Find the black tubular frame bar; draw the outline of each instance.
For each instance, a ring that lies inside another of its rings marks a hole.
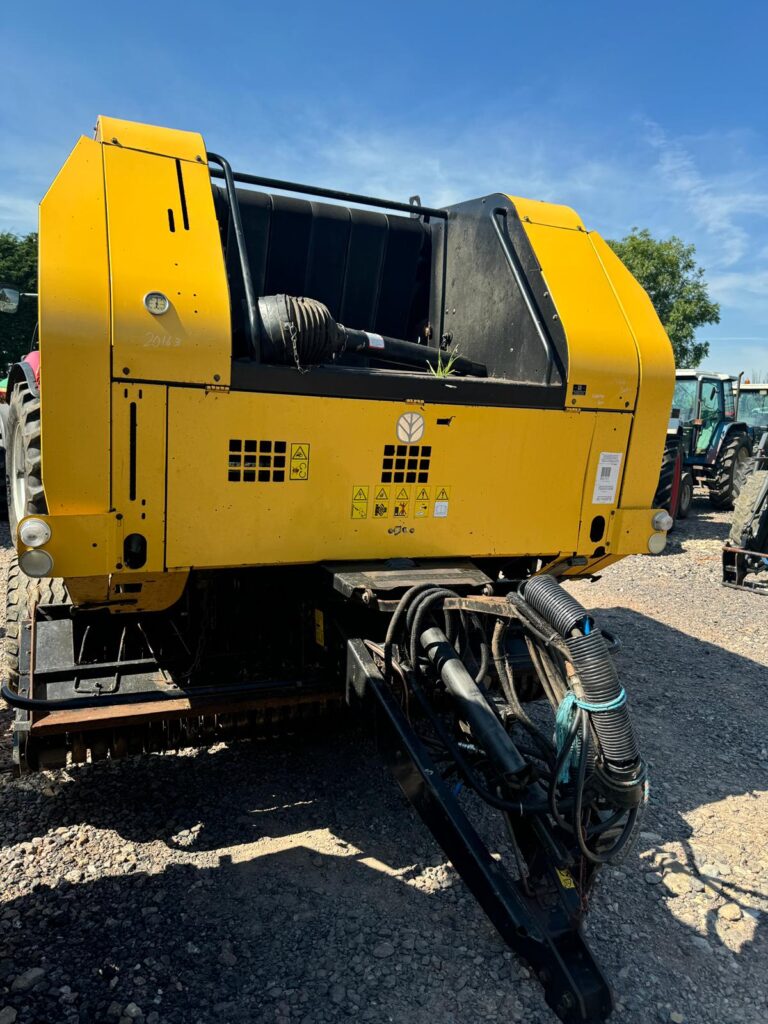
[[[234,181],[239,179],[232,170],[228,160],[212,152],[206,152],[207,161],[219,164],[222,169],[219,173],[212,170],[210,174],[224,178],[232,225],[234,230],[246,300],[252,360],[260,362],[259,322],[256,296],[251,274],[241,214]]]
[[[229,169],[232,179],[237,182],[301,194],[325,198],[423,216],[427,218],[432,217],[448,220],[448,211],[441,209],[342,191],[238,172],[233,172]],[[211,170],[211,177],[227,180],[226,170],[229,166],[221,157],[209,152],[207,158],[222,165],[223,171]]]

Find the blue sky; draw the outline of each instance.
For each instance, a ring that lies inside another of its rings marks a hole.
[[[706,365],[723,371],[768,371],[768,7],[762,3],[656,2],[628,5],[614,2],[400,3],[218,3],[70,3],[42,1],[16,6],[3,21],[0,48],[4,99],[0,106],[0,230],[27,232],[36,226],[36,204],[79,134],[89,134],[98,113],[201,131],[209,148],[226,154],[237,169],[397,198],[417,193],[432,206],[499,190],[569,204],[606,237],[619,237],[635,225],[694,242],[722,314],[721,324],[700,332],[713,345]]]

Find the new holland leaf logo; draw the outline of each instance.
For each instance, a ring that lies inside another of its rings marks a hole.
[[[411,444],[417,442],[423,437],[425,426],[424,419],[422,415],[416,412],[409,412],[401,415],[397,421],[396,430],[397,438],[403,443]]]

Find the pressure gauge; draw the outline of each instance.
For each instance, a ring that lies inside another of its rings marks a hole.
[[[144,304],[147,311],[154,315],[161,315],[167,312],[170,306],[169,299],[162,292],[152,291],[145,295],[144,300]]]

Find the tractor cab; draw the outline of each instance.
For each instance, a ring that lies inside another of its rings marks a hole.
[[[725,374],[703,373],[696,371],[678,371],[673,398],[673,419],[677,419],[684,452],[687,458],[703,465],[718,442],[718,434],[735,421],[734,377]]]
[[[741,384],[738,395],[738,416],[746,423],[748,430],[752,432],[754,441],[759,441],[763,433],[768,432],[768,382],[760,384],[753,384],[748,381]]]
[[[739,493],[753,446],[754,430],[742,419],[737,419],[736,384],[737,378],[728,374],[695,370],[677,370],[666,452],[659,487],[670,498],[667,504],[663,493],[658,498],[664,507],[676,506],[673,515],[686,516],[695,484],[708,487],[710,503],[717,509],[730,509]]]

